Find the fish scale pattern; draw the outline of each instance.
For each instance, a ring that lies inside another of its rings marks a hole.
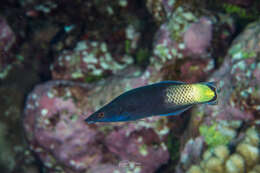
[[[184,85],[172,86],[166,89],[166,102],[169,103],[173,103],[177,105],[191,104],[195,102],[198,99],[195,99],[194,91],[194,87],[192,87],[192,84]]]

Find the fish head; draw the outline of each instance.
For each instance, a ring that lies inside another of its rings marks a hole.
[[[92,114],[87,118],[86,117],[85,122],[87,122],[89,124],[93,124],[93,123],[101,121],[101,120],[105,118],[104,117],[105,113],[102,111],[98,111]]]
[[[201,103],[216,104],[217,104],[218,90],[214,84],[213,82],[205,82],[201,83],[193,85],[196,100]]]
[[[90,124],[98,122],[116,122],[129,120],[128,119],[129,116],[127,114],[123,113],[123,109],[117,105],[109,104],[105,106],[92,114],[87,118],[84,120],[89,124]]]

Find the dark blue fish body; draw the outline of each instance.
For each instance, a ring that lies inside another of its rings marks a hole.
[[[89,123],[100,122],[110,122],[127,121],[131,121],[139,119],[156,115],[163,116],[177,115],[181,113],[190,108],[193,104],[197,104],[196,99],[194,102],[194,98],[190,98],[191,92],[186,88],[192,88],[191,84],[187,84],[180,82],[170,81],[162,82],[134,89],[122,94],[87,118],[85,121]],[[181,95],[186,91],[187,98],[183,99],[182,100]],[[206,103],[210,103],[216,100],[216,98],[213,98],[209,100]],[[205,84],[199,84],[202,85],[207,85]],[[205,103],[203,102],[197,102],[200,103]]]

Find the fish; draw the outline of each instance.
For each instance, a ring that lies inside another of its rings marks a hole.
[[[208,104],[212,105],[217,104],[217,89],[214,82],[187,83],[178,81],[164,81],[144,86],[130,90],[120,95],[104,106],[89,116],[84,120],[89,124],[100,122],[122,122],[133,121],[153,116],[168,116],[179,115],[193,106],[199,104]]]

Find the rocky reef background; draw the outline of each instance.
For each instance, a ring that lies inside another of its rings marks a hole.
[[[260,173],[260,167],[260,1],[256,0],[96,0],[89,1],[82,0],[2,0],[0,7],[0,166],[0,172],[9,173],[151,173]],[[130,89],[163,80],[175,80],[187,82],[214,81],[220,90],[217,105],[199,105],[179,116],[169,117],[153,117],[134,122],[86,124],[83,120],[100,107],[122,93]]]

